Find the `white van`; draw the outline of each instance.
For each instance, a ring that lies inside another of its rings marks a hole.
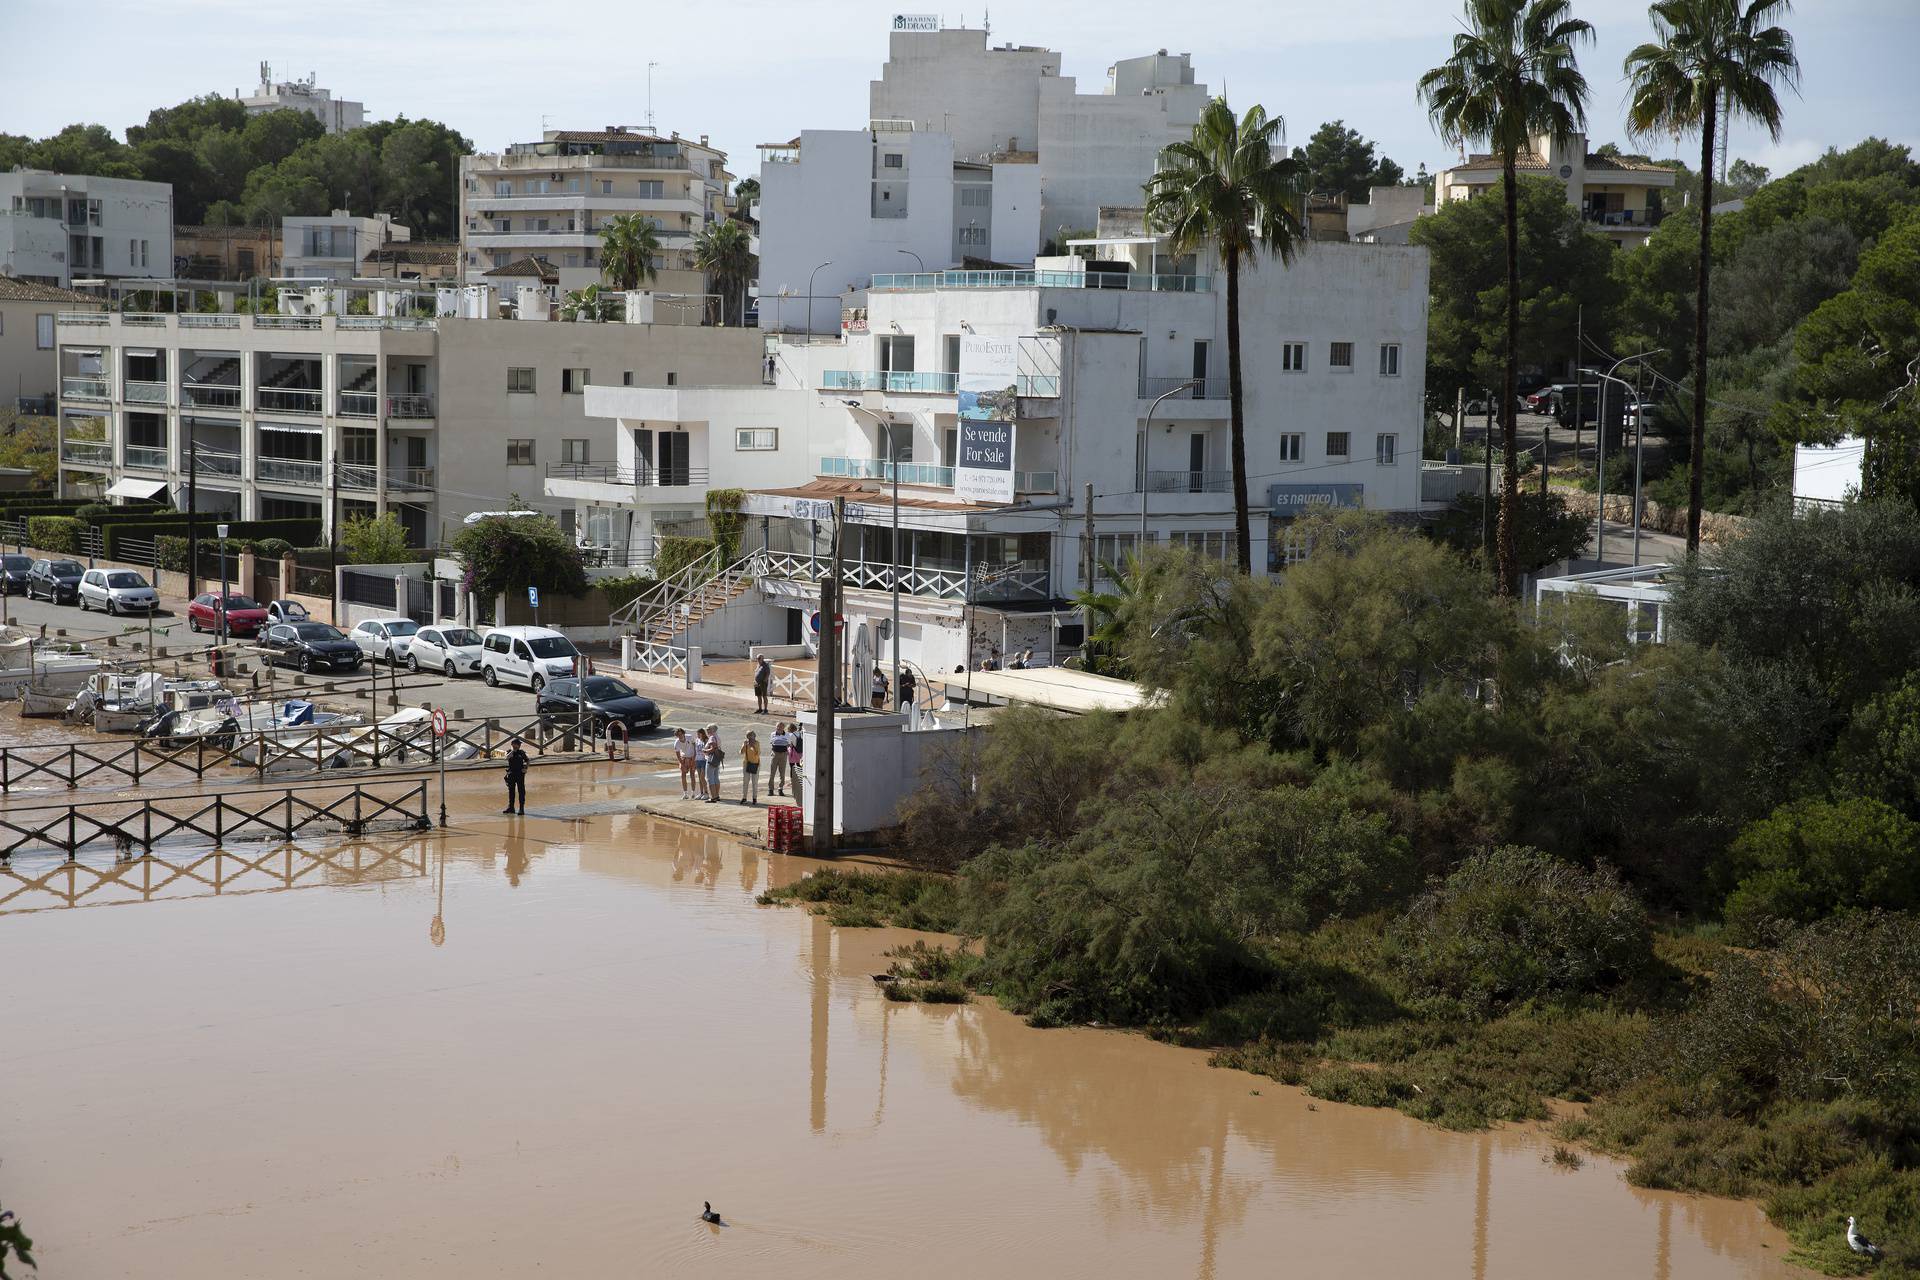
[[[550,679],[573,676],[579,651],[564,635],[552,629],[530,626],[504,626],[490,631],[482,642],[481,671],[487,686],[497,686],[502,683],[524,684],[538,693]]]

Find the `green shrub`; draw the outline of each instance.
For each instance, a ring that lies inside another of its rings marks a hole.
[[[159,569],[176,572],[187,572],[189,541],[183,536],[159,535],[154,538],[155,554]]]
[[[1445,881],[1422,895],[1392,932],[1400,965],[1415,990],[1456,1000],[1480,1017],[1518,1001],[1578,995],[1612,988],[1644,970],[1652,958],[1651,934],[1644,908],[1609,866],[1586,871],[1527,846],[1506,846],[1465,860]]]
[[[716,544],[712,538],[666,537],[660,540],[653,567],[655,576],[662,580],[669,579],[713,551]]]
[[[765,892],[757,900],[766,905],[797,901],[842,927],[873,927],[882,925],[942,932],[959,932],[963,924],[958,886],[951,879],[915,872],[840,871],[828,869]]]
[[[356,516],[348,518],[341,528],[340,541],[352,564],[389,564],[405,562],[410,555],[407,532],[395,513],[389,512],[374,518]]]
[[[657,586],[657,580],[651,576],[640,575],[594,579],[590,585],[599,589],[605,596],[610,612],[616,612],[630,603],[639,596]]]
[[[1809,799],[1781,806],[1770,815],[1749,825],[1727,852],[1724,875],[1736,885],[1723,906],[1730,940],[1742,946],[1763,943],[1772,936],[1773,922],[1806,923],[1840,910],[1877,906],[1891,910],[1906,910],[1920,904],[1920,825],[1880,800],[1851,796],[1834,799]]]
[[[452,549],[464,565],[464,581],[472,595],[489,602],[502,593],[519,594],[530,585],[555,595],[576,596],[586,589],[587,580],[577,544],[552,519],[543,516],[527,517],[494,516],[466,525],[455,537]]]
[[[255,554],[278,561],[290,554],[293,548],[291,543],[285,539],[276,537],[269,537],[259,540],[254,546]]]
[[[738,556],[739,536],[745,518],[739,513],[746,495],[742,488],[708,490],[705,500],[706,510],[714,544],[721,548],[720,562],[724,565],[731,565]]]
[[[81,549],[81,536],[90,528],[85,521],[75,517],[60,515],[34,515],[27,518],[27,538],[29,545],[51,552],[78,554]]]

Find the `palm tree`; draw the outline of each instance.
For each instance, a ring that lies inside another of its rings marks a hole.
[[[570,291],[562,298],[561,317],[563,321],[585,320],[592,322],[604,322],[612,312],[612,299],[602,291],[598,284],[590,284],[581,289]]]
[[[750,235],[744,222],[733,218],[708,224],[695,239],[693,248],[695,264],[712,278],[722,296],[723,317],[736,317],[744,312],[744,290],[753,273],[754,258],[750,248]]]
[[[1298,209],[1300,166],[1276,142],[1285,121],[1256,104],[1238,120],[1224,98],[1214,98],[1203,111],[1190,140],[1170,144],[1160,152],[1158,172],[1146,183],[1147,219],[1167,233],[1170,254],[1193,253],[1211,242],[1222,256],[1227,282],[1227,332],[1232,464],[1238,565],[1243,574],[1252,570],[1239,313],[1239,280],[1241,268],[1255,269],[1262,249],[1289,263],[1305,235]]]
[[[757,219],[752,212],[752,206],[760,198],[761,188],[759,178],[749,177],[737,182],[734,193],[734,207],[736,216],[757,224]]]
[[[1697,272],[1688,540],[1689,550],[1698,549],[1703,505],[1707,411],[1707,353],[1713,159],[1719,110],[1763,123],[1775,141],[1780,137],[1781,113],[1776,86],[1797,87],[1799,71],[1792,35],[1780,27],[1763,25],[1791,10],[1789,0],[1752,0],[1743,8],[1738,0],[1658,0],[1649,10],[1657,41],[1636,47],[1624,60],[1630,90],[1628,125],[1635,134],[1702,132],[1700,222]]]
[[[653,220],[640,214],[616,214],[606,224],[602,233],[602,274],[616,290],[627,291],[637,289],[642,282],[657,279],[657,270],[653,263],[662,251]]]
[[[1454,37],[1451,57],[1422,76],[1416,89],[1442,139],[1453,145],[1484,138],[1502,161],[1506,240],[1506,334],[1501,412],[1503,432],[1503,488],[1499,512],[1496,563],[1499,594],[1514,595],[1519,587],[1515,535],[1518,513],[1518,464],[1516,430],[1519,300],[1516,156],[1542,134],[1562,145],[1584,128],[1587,87],[1573,53],[1574,42],[1593,38],[1591,24],[1572,17],[1569,0],[1464,0],[1465,29]]]

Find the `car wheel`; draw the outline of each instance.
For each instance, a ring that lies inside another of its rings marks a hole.
[[[304,652],[300,654],[298,661],[299,670],[304,674],[311,674],[313,667],[313,660],[311,654]]]
[[[202,629],[197,618],[190,614],[188,621],[190,632],[195,633],[200,633]]]
[[[407,660],[407,667],[410,673],[418,674],[420,670],[420,664],[416,656],[410,653]]]
[[[450,679],[456,677],[457,673],[454,661],[448,660],[443,665],[443,673],[445,677]]]
[[[545,678],[536,673],[530,677],[530,689],[537,694],[542,691],[546,683]]]
[[[113,600],[110,596],[105,603],[105,611],[108,617],[112,618],[117,616],[117,608]]]
[[[499,682],[496,669],[490,666],[483,668],[483,675],[484,683],[489,687],[498,687]]]

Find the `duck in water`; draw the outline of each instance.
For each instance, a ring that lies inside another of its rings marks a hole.
[[[720,1215],[712,1209],[710,1202],[703,1201],[703,1212],[700,1216],[702,1221],[717,1226],[725,1225]]]

